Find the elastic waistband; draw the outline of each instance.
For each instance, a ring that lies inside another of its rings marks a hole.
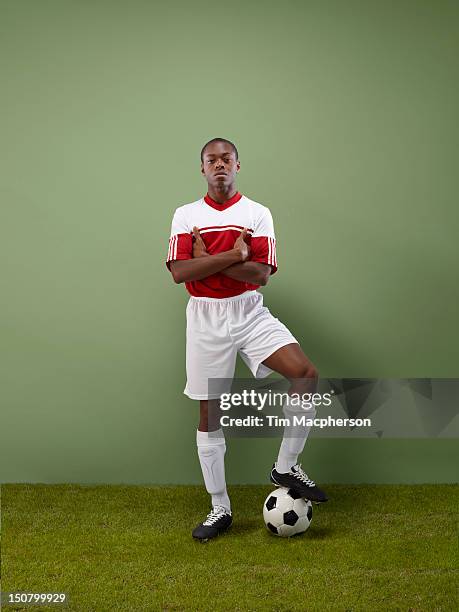
[[[192,302],[202,302],[217,303],[222,304],[234,302],[246,299],[258,295],[262,295],[256,290],[250,290],[235,296],[223,298],[215,298],[200,296],[190,296],[189,301]]]

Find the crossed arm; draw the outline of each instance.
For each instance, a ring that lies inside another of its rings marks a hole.
[[[243,230],[236,240],[232,249],[213,255],[209,255],[206,250],[205,245],[196,226],[193,230],[195,240],[193,244],[193,259],[174,261],[170,263],[170,270],[176,283],[186,282],[203,279],[213,274],[220,272],[229,277],[238,280],[259,285],[266,285],[271,273],[271,266],[262,263],[249,261],[250,251],[249,247],[245,241],[247,230]]]

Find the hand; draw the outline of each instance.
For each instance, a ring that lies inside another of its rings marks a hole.
[[[193,229],[194,240],[193,243],[193,258],[201,257],[205,256],[209,256],[206,249],[205,244],[201,236],[197,227],[195,226]]]
[[[242,262],[246,261],[250,255],[250,249],[248,245],[245,241],[247,234],[247,230],[248,229],[244,228],[241,233],[236,240],[234,244],[234,249],[239,251]]]

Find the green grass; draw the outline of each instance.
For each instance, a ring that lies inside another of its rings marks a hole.
[[[260,610],[299,611],[316,610],[325,611],[423,611],[440,610],[450,612],[457,609],[457,527],[458,487],[451,485],[389,486],[327,486],[330,502],[314,508],[312,527],[303,535],[290,539],[276,538],[265,529],[260,509],[271,486],[229,486],[235,520],[229,533],[204,545],[191,539],[191,530],[208,511],[208,498],[202,487],[104,486],[7,484],[1,486],[1,561],[2,591],[67,592],[70,600],[67,610],[82,612],[161,610],[243,611]],[[4,610],[64,609],[59,606],[48,608],[5,606]]]

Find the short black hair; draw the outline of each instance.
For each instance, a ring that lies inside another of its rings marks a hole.
[[[201,162],[203,162],[203,158],[204,152],[208,145],[209,145],[215,142],[222,142],[226,143],[231,146],[235,154],[236,158],[237,161],[238,159],[238,151],[234,143],[224,138],[222,138],[216,137],[218,138],[214,138],[206,143],[202,148],[200,158],[201,156]]]

